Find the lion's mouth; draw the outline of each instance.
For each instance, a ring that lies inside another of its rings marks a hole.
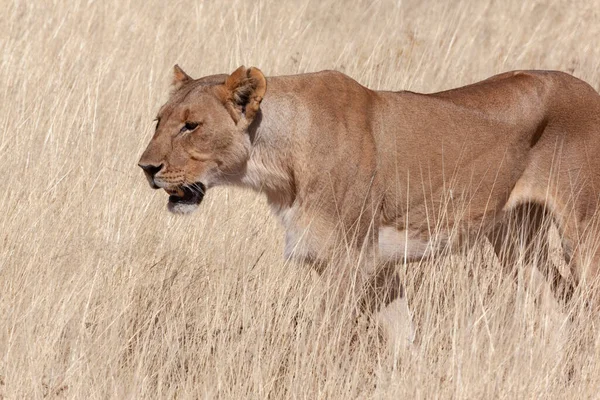
[[[192,185],[165,189],[165,190],[169,195],[169,209],[180,205],[191,205],[195,206],[199,205],[203,198],[206,189],[204,184],[199,182]]]

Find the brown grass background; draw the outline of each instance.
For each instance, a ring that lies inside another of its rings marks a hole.
[[[241,64],[260,67],[268,76],[329,69],[341,70],[371,88],[430,92],[466,84],[506,70],[528,68],[565,70],[600,88],[600,2],[553,1],[355,1],[310,0],[252,1],[232,0],[216,2],[116,0],[99,1],[65,0],[29,2],[15,0],[0,7],[0,169],[2,176],[0,227],[0,399],[49,398],[297,398],[301,399],[402,398],[600,398],[600,346],[597,321],[583,312],[572,327],[554,308],[539,306],[530,290],[502,274],[485,243],[465,252],[401,268],[419,327],[420,345],[393,363],[372,329],[357,329],[332,313],[316,317],[325,286],[304,267],[282,261],[282,232],[260,195],[229,188],[211,190],[197,213],[187,218],[167,214],[165,193],[150,190],[136,163],[152,132],[154,114],[167,97],[172,65],[178,63],[194,77],[232,71]],[[523,267],[520,275],[530,275],[530,269]]]

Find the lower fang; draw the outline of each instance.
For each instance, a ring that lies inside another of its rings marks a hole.
[[[178,197],[183,197],[185,193],[184,192],[181,188],[177,188],[173,189],[166,189],[166,192],[171,195],[180,196]]]

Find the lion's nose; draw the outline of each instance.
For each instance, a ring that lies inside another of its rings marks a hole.
[[[143,169],[148,176],[152,178],[163,168],[164,164],[156,165],[150,164],[146,164],[138,163],[139,167]]]

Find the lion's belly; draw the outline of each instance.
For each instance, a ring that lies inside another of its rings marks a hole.
[[[407,261],[414,261],[434,255],[448,244],[449,238],[447,234],[441,233],[424,239],[420,233],[403,230],[398,230],[390,226],[384,226],[379,229],[378,245],[380,257],[388,260]]]
[[[326,225],[320,224],[318,219],[311,217],[308,224],[302,223],[301,212],[297,207],[282,209],[273,209],[274,213],[279,217],[285,230],[285,243],[284,254],[286,258],[312,262],[324,256],[330,255],[331,246],[335,244],[330,241],[335,238],[335,234],[326,229]],[[432,235],[425,235],[421,232],[410,230],[399,230],[391,226],[380,226],[378,233],[378,249],[379,256],[386,260],[407,261],[413,261],[432,256],[449,245],[453,245],[455,241],[454,235],[450,235],[441,230]]]

